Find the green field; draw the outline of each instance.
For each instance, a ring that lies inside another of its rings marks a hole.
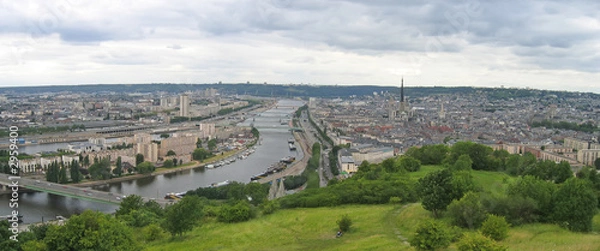
[[[213,218],[206,220],[203,225],[186,234],[180,239],[170,240],[169,238],[146,244],[147,250],[165,251],[172,250],[341,250],[414,250],[407,241],[415,231],[420,222],[431,218],[431,214],[418,203],[403,205],[398,204],[376,205],[347,205],[343,206],[303,209],[305,208],[280,210],[271,215],[261,216],[248,222],[229,224],[216,222]],[[499,243],[511,250],[600,250],[600,213],[594,219],[594,233],[573,233],[552,224],[531,224],[511,228],[507,238]],[[503,173],[479,171],[472,172],[477,184],[486,192],[499,193],[514,179]],[[335,238],[337,227],[336,221],[344,214],[348,214],[353,221],[352,230],[340,238]],[[419,172],[411,173],[411,178],[421,178],[428,172],[441,169],[437,166],[424,166]],[[456,250],[453,244],[446,250]],[[442,218],[442,222],[449,222],[448,218]]]

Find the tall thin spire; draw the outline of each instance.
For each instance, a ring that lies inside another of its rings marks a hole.
[[[402,76],[401,83],[401,98],[400,102],[404,102],[404,97],[403,82],[403,78]]]

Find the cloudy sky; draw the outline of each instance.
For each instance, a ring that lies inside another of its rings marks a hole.
[[[359,85],[398,85],[402,75],[407,86],[447,86],[526,87],[542,89],[600,92],[600,1],[536,1],[430,0],[293,0],[101,1],[68,0],[50,1],[20,1],[0,0],[0,86],[105,83],[197,83],[232,82]]]

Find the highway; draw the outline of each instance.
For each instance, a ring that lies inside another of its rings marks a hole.
[[[87,188],[81,188],[69,185],[55,183],[16,176],[11,176],[6,174],[0,175],[0,184],[5,185],[16,185],[37,191],[46,192],[52,194],[75,198],[92,201],[105,203],[116,204],[118,205],[125,196],[124,195],[94,190]],[[171,202],[162,198],[143,198],[144,202],[153,200],[160,204],[163,207],[171,203]],[[11,190],[11,187],[6,188]]]

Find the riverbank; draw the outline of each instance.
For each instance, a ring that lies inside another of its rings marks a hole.
[[[148,174],[133,174],[114,178],[106,180],[100,180],[86,181],[74,184],[72,183],[65,185],[69,185],[77,187],[89,187],[101,185],[105,185],[109,184],[122,182],[124,181],[135,180],[146,177],[167,174],[172,173],[203,167],[208,163],[221,161],[234,155],[240,154],[248,148],[241,148],[243,149],[234,150],[220,154],[205,160],[204,162],[194,161],[184,164],[180,167],[166,168],[158,168],[155,172]],[[24,176],[29,178],[36,179],[45,180],[45,177],[42,175],[33,175],[31,176]],[[0,191],[1,195],[3,191]]]
[[[136,174],[130,175],[114,178],[108,180],[88,181],[75,184],[69,184],[78,187],[88,187],[100,185],[104,185],[114,183],[118,183],[124,181],[134,180],[146,177],[154,176],[183,171],[201,167],[203,167],[208,163],[219,161],[223,160],[231,156],[236,155],[246,150],[248,148],[243,148],[238,150],[234,150],[224,153],[221,155],[217,155],[211,158],[207,159],[203,162],[193,161],[185,164],[181,167],[165,168],[158,168],[155,172],[148,174]]]

